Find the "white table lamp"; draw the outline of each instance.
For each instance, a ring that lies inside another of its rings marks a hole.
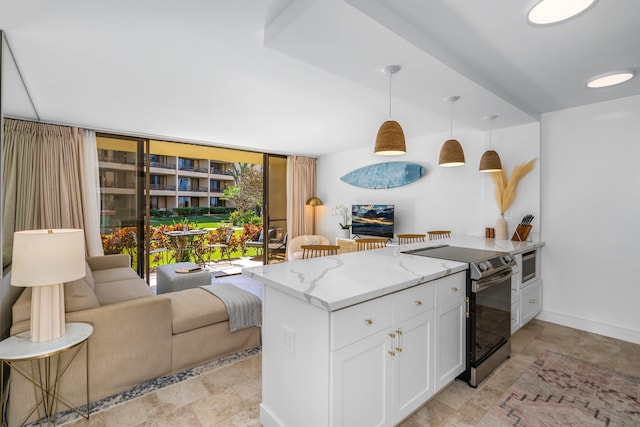
[[[31,341],[36,342],[48,341],[65,335],[64,283],[85,277],[85,243],[83,230],[77,229],[54,229],[52,230],[27,230],[14,233],[11,275],[11,285],[21,287],[34,287],[31,302]]]

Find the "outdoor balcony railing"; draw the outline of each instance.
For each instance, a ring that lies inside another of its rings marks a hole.
[[[133,154],[130,156],[123,156],[103,155],[98,155],[99,161],[114,163],[125,164],[131,165],[135,164],[135,157]]]
[[[103,188],[112,188],[131,189],[135,189],[135,183],[125,183],[125,184],[108,181],[104,181],[99,184]]]
[[[204,168],[191,166],[181,165],[183,166],[179,166],[179,170],[184,171],[207,173],[207,168]]]
[[[155,184],[150,184],[150,189],[153,190],[173,191],[175,191],[176,186],[175,185]]]
[[[215,168],[211,168],[210,171],[211,174],[224,175],[230,175],[230,173],[225,170]]]
[[[150,167],[162,168],[167,169],[175,169],[176,166],[174,162],[174,164],[162,162],[155,161],[151,161],[153,162],[150,162]]]
[[[179,191],[191,192],[206,192],[208,191],[207,187],[198,187],[184,186],[180,186],[179,189]]]

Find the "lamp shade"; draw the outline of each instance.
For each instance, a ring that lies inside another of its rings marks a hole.
[[[374,153],[378,155],[401,155],[406,153],[406,145],[403,131],[400,125],[397,121],[390,120],[384,122],[379,128],[376,139]]]
[[[30,287],[44,286],[62,283],[79,279],[85,276],[85,255],[84,232],[79,229],[56,229],[52,230],[27,230],[14,233],[11,275],[11,284],[15,286]]]
[[[451,167],[464,165],[465,163],[464,151],[461,145],[458,140],[452,139],[448,139],[442,146],[440,151],[439,160],[439,166],[444,167]]]
[[[502,170],[501,160],[497,152],[493,150],[487,150],[482,156],[480,161],[479,170],[481,172],[498,172]]]
[[[314,207],[318,206],[322,206],[323,203],[322,200],[315,196],[310,198],[306,201],[306,205],[308,205]]]

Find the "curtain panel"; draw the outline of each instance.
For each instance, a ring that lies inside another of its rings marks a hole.
[[[86,200],[90,190],[85,189],[84,168],[83,136],[81,130],[69,127],[9,119],[4,120],[4,131],[3,188],[4,192],[2,226],[3,238],[3,267],[7,267],[11,262],[13,235],[15,231],[34,229],[57,228],[71,228],[84,229],[92,244],[87,244],[87,249],[95,246],[95,239],[100,240],[99,228],[87,229],[85,220]],[[99,212],[93,214],[99,219]],[[97,167],[94,172],[97,177]]]
[[[299,156],[289,156],[287,168],[287,192],[289,199],[287,216],[288,222],[288,237],[289,241],[296,236],[308,234],[312,233],[311,215],[306,215],[307,210],[312,208],[306,206],[306,201],[311,197],[316,196],[316,159],[314,158]]]

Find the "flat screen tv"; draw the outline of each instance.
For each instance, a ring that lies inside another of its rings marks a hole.
[[[356,205],[352,205],[352,234],[360,236],[369,236],[384,237],[392,239],[394,235],[394,205],[382,204],[360,204]]]

